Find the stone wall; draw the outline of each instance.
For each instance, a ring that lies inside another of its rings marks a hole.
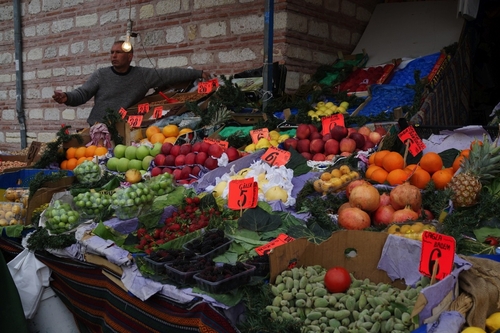
[[[125,35],[127,19],[133,19],[133,32],[139,33],[134,42],[134,65],[161,68],[176,66],[203,69],[215,74],[228,76],[246,70],[261,67],[263,63],[264,35],[264,0],[158,0],[150,1],[132,0],[128,1],[76,0],[22,0],[22,40],[23,98],[28,144],[34,140],[44,142],[52,141],[61,124],[71,125],[74,130],[87,127],[86,119],[92,106],[92,100],[78,107],[67,107],[53,102],[51,97],[55,89],[69,91],[81,85],[95,69],[110,65],[109,50],[114,40]],[[275,0],[273,60],[285,64],[288,70],[286,85],[287,91],[292,91],[305,82],[320,64],[331,63],[336,60],[338,52],[351,53],[365,28],[376,5],[381,0]],[[13,8],[12,2],[4,2],[0,8],[0,151],[21,150],[20,129],[16,109],[16,73]]]

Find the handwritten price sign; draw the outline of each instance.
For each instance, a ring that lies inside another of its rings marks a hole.
[[[127,115],[127,111],[122,107],[121,107],[118,112],[119,112],[120,115],[123,120]]]
[[[441,280],[452,272],[455,252],[455,240],[453,237],[434,232],[432,232],[425,230],[422,235],[422,241],[421,256],[419,268],[420,273],[431,278],[434,273],[437,280]]]
[[[285,234],[281,233],[283,234],[279,234],[277,238],[262,246],[255,248],[255,251],[261,256],[270,252],[270,250],[279,246],[282,245],[286,244],[294,240],[294,238]]]
[[[409,144],[408,151],[415,157],[416,155],[426,148],[426,145],[422,141],[416,132],[413,126],[408,126],[408,127],[401,131],[398,135],[398,136],[405,146],[408,141]]]
[[[258,183],[252,178],[245,178],[247,179],[235,180],[237,179],[229,181],[228,198],[228,208],[235,210],[239,210],[251,208],[255,208],[257,206],[258,198]]]
[[[340,114],[334,114],[330,116],[321,118],[322,124],[322,135],[325,135],[329,133],[334,126],[345,126],[345,123],[343,114],[338,113]]]
[[[291,154],[290,152],[275,147],[271,147],[267,149],[267,151],[262,155],[261,159],[265,162],[269,163],[272,166],[281,166],[286,164],[290,160]]]
[[[227,141],[210,138],[204,138],[203,141],[208,143],[211,144],[216,144],[220,146],[223,150],[224,152],[229,147],[229,143]]]
[[[143,117],[142,115],[131,115],[130,117],[129,115],[127,122],[131,128],[136,128],[140,127],[142,123]]]
[[[150,111],[150,107],[149,103],[142,103],[144,104],[139,104],[138,107],[138,114],[145,114],[149,112]]]
[[[250,135],[254,144],[257,144],[260,139],[265,138],[269,140],[270,138],[269,129],[267,128],[263,128],[261,129],[251,130],[250,133]]]
[[[158,106],[154,108],[152,117],[154,118],[152,119],[158,119],[162,117],[163,112],[163,108],[162,106]]]

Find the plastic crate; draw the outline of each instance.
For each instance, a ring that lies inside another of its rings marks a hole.
[[[165,262],[160,262],[153,260],[148,256],[144,256],[143,258],[149,268],[154,271],[154,273],[158,275],[160,274],[164,274],[165,272]]]
[[[213,258],[225,252],[229,249],[231,244],[233,240],[226,237],[227,241],[228,242],[226,242],[220,246],[215,248],[209,252],[203,254],[201,253],[196,253],[196,258],[201,257],[203,257],[209,259]],[[194,242],[200,240],[200,238],[204,237],[203,233],[202,236],[195,238],[188,242],[184,244],[183,245],[183,249],[187,251],[192,251],[192,249],[190,249],[190,245]],[[208,231],[211,232],[216,229]]]
[[[1,173],[0,176],[0,188],[6,189],[12,187],[29,187],[30,183],[34,178],[37,174],[41,172],[46,175],[59,172],[59,170],[47,169],[23,169],[18,171]],[[74,172],[69,171],[67,176],[72,176]]]
[[[208,281],[200,277],[200,273],[195,274],[194,278],[198,287],[203,290],[215,294],[226,293],[230,291],[248,283],[253,275],[255,270],[255,266],[243,264],[247,269],[240,273],[234,275],[226,279],[215,282]]]
[[[194,276],[196,274],[202,271],[200,270],[185,272],[181,271],[171,266],[173,264],[171,263],[167,263],[163,265],[167,276],[173,281],[179,284],[193,284],[195,283]]]

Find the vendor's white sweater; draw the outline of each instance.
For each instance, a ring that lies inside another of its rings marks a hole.
[[[70,92],[66,92],[67,98],[66,106],[78,106],[84,104],[94,96],[94,105],[87,120],[90,126],[102,121],[107,109],[118,111],[122,107],[126,109],[131,106],[137,104],[146,94],[151,88],[164,87],[171,84],[190,81],[202,77],[202,70],[187,69],[174,67],[172,68],[160,69],[137,67],[131,67],[127,73],[118,73],[111,67],[103,68],[96,70],[86,82],[80,87]]]

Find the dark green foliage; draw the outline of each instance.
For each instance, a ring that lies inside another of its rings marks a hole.
[[[33,168],[42,169],[47,167],[54,162],[60,163],[64,158],[64,153],[62,149],[62,144],[70,141],[75,138],[80,144],[83,143],[83,138],[78,134],[67,134],[71,126],[62,126],[60,130],[56,134],[56,140],[49,143],[47,143],[46,149],[43,154],[40,158],[33,166]]]
[[[52,249],[63,249],[72,245],[76,243],[75,234],[73,233],[53,235],[49,235],[47,229],[40,227],[35,230],[27,240],[27,248],[32,251],[36,251],[38,250],[42,251],[49,248]]]

